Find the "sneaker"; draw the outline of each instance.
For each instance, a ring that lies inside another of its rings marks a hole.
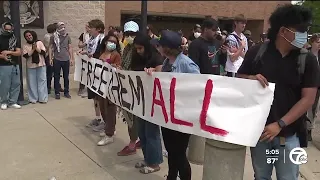
[[[168,152],[165,150],[163,150],[162,153],[164,157],[168,157]]]
[[[13,104],[9,106],[10,108],[19,109],[21,108],[21,106],[15,103],[16,104]]]
[[[106,136],[102,138],[97,144],[98,146],[102,146],[107,145],[114,142],[114,141],[113,137]]]
[[[84,98],[88,96],[87,90],[84,89],[81,93],[80,95],[83,99]]]
[[[127,147],[124,147],[121,151],[116,154],[119,156],[127,156],[131,155],[136,154],[136,148],[132,149],[129,148],[129,146],[125,146]]]
[[[100,119],[93,119],[90,123],[85,126],[89,128],[91,127],[91,128],[99,125],[101,121]]]
[[[6,110],[8,108],[7,104],[1,104],[1,108],[2,110]]]
[[[101,130],[101,132],[99,134],[100,137],[105,137],[105,135],[106,137],[105,130]],[[116,131],[114,131],[114,137],[116,135]]]
[[[60,94],[56,94],[55,97],[55,99],[59,100],[60,98]]]
[[[71,98],[70,94],[64,94],[64,97],[70,99],[71,99]]]
[[[92,128],[94,130],[92,131],[99,132],[102,130],[104,130],[105,126],[105,123],[103,122],[102,121],[99,125]]]

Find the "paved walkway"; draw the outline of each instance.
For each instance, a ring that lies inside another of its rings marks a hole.
[[[119,120],[117,124],[117,131],[115,142],[107,146],[101,147],[95,145],[100,139],[97,134],[84,126],[91,120],[94,114],[91,101],[76,96],[76,89],[77,85],[73,82],[72,87],[72,101],[64,98],[58,101],[51,98],[49,103],[44,105],[39,104],[33,105],[28,105],[19,110],[8,109],[7,111],[0,111],[0,140],[1,144],[0,149],[0,180],[46,180],[54,176],[58,180],[129,180],[133,179],[146,180],[165,180],[164,176],[167,172],[167,161],[161,165],[162,170],[156,173],[148,175],[142,175],[133,167],[136,162],[142,159],[141,151],[136,155],[125,157],[117,157],[115,153],[122,149],[128,141],[126,125]],[[309,162],[301,167],[301,173],[305,176],[307,180],[313,180],[320,179],[320,152],[312,146],[308,148],[309,158]],[[252,180],[253,178],[250,155],[247,152],[244,180]],[[202,180],[202,166],[192,165],[193,180]]]

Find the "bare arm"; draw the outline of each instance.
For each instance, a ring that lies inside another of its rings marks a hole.
[[[49,44],[48,53],[50,62],[54,61],[53,60],[53,48],[52,43]]]
[[[230,57],[230,59],[233,63],[234,61],[235,63],[236,59],[237,61],[239,56],[244,57],[245,53],[244,55],[243,49],[244,51],[244,46],[240,46],[238,50],[234,53],[230,55],[229,54]]]
[[[12,56],[21,56],[21,49],[20,48],[16,48],[14,52],[13,50],[11,53]]]
[[[69,52],[70,59],[73,63],[74,60],[73,57],[74,59],[73,55],[73,51],[72,46],[73,45],[69,44],[68,52]]]
[[[83,41],[79,40],[78,45],[79,48],[84,48],[86,45]]]
[[[162,68],[162,65],[159,65],[154,68],[155,70],[155,72],[161,72]]]

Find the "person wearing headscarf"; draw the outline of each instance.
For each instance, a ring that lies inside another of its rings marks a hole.
[[[38,102],[41,103],[47,103],[48,99],[48,95],[46,75],[46,66],[45,61],[46,49],[43,43],[39,40],[38,40],[36,32],[27,30],[24,33],[24,38],[26,39],[26,43],[23,47],[23,57],[26,59],[27,63],[28,88],[28,97],[30,102],[34,104]]]
[[[71,97],[69,93],[69,79],[70,65],[73,65],[74,61],[73,52],[71,43],[71,39],[67,32],[66,31],[66,27],[64,22],[58,22],[57,24],[57,28],[56,32],[54,32],[53,36],[50,38],[49,53],[50,64],[53,64],[54,70],[54,81],[55,97],[56,99],[60,99],[60,74],[61,68],[63,72],[64,86],[64,97],[70,99]]]
[[[21,56],[21,49],[17,45],[17,40],[14,34],[14,29],[13,24],[9,22],[2,23],[2,28],[0,32],[0,90],[0,102],[2,110],[5,110],[9,107],[7,106],[18,109],[22,108],[17,103],[20,91],[20,86],[21,84],[20,79],[19,58],[17,57]]]
[[[139,26],[136,22],[132,21],[130,21],[124,24],[124,32],[125,40],[127,44],[124,49],[122,57],[121,68],[124,70],[131,70],[132,53],[134,48],[133,41],[134,43],[134,39],[139,31]],[[123,113],[124,119],[128,125],[128,131],[130,139],[130,143],[126,146],[119,152],[118,151],[118,156],[126,156],[136,154],[136,150],[138,146],[139,148],[141,143],[137,142],[138,138],[137,125],[133,118],[133,114],[130,113],[124,110],[122,110],[122,115]]]

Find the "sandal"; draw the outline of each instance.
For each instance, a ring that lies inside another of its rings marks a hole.
[[[139,172],[143,174],[148,174],[156,172],[160,170],[160,167],[154,168],[148,166],[144,166],[146,167],[141,168]]]
[[[135,168],[142,168],[146,166],[146,163],[143,161],[139,162],[138,161],[135,165]]]

